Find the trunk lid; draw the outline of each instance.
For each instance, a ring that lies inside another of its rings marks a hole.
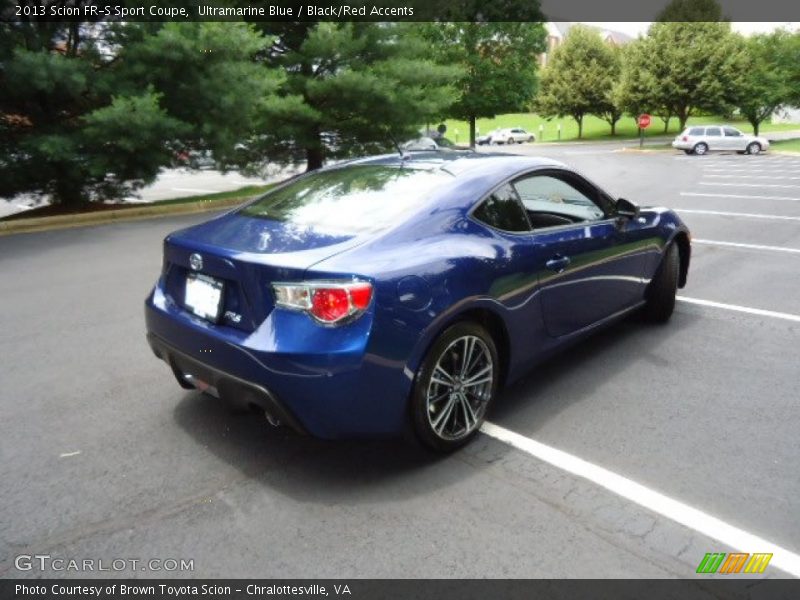
[[[270,284],[277,281],[291,281],[302,280],[306,269],[318,262],[359,244],[361,240],[353,235],[332,235],[278,221],[230,213],[212,220],[171,234],[165,239],[162,275],[162,285],[167,296],[179,306],[189,310],[185,302],[187,278],[194,274],[210,277],[223,283],[221,314],[218,324],[252,332],[264,321],[275,305]]]

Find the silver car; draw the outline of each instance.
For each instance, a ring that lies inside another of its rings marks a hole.
[[[509,144],[531,142],[535,142],[535,136],[521,128],[507,128],[494,131],[490,136],[489,144]]]
[[[695,126],[688,127],[679,135],[675,139],[672,144],[674,148],[682,150],[687,154],[703,155],[711,151],[735,151],[741,154],[757,154],[769,148],[769,141],[763,137],[746,134],[731,126],[715,125]]]

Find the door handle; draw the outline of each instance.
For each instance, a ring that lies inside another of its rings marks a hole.
[[[559,273],[565,270],[569,265],[571,261],[569,257],[563,256],[557,253],[554,257],[547,261],[545,265],[548,270],[554,271]]]

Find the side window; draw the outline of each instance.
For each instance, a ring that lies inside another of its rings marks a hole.
[[[589,189],[585,193],[570,183],[559,178],[549,175],[534,175],[515,181],[514,185],[534,227],[540,227],[605,219],[606,213],[596,201],[589,197]]]
[[[700,136],[704,135],[704,128],[700,127],[693,127],[695,128],[691,128],[688,132],[688,135],[695,136]]]
[[[735,129],[729,127],[725,127],[723,130],[726,137],[738,137],[742,136],[741,132]]]
[[[526,215],[512,186],[507,184],[500,188],[494,193],[483,201],[473,213],[474,217],[486,224],[497,229],[510,232],[525,232],[531,230]]]
[[[719,127],[710,127],[706,129],[706,135],[709,136],[721,136],[721,132]]]

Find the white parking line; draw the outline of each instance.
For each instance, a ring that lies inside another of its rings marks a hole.
[[[703,306],[744,313],[759,316],[763,316],[796,322],[800,322],[800,315],[767,310],[737,305],[722,303],[708,300],[693,298],[682,296],[677,296],[676,299],[682,302]]]
[[[749,244],[700,239],[692,238],[692,244],[711,245],[717,246],[738,248],[771,251],[793,253],[800,253],[800,249],[794,248],[787,248],[776,246]]]
[[[721,211],[701,210],[677,208],[673,209],[680,213],[699,214],[736,217],[775,220],[779,220],[800,221],[800,217],[775,215],[770,215],[751,213],[727,212]]]
[[[800,201],[800,198],[781,196],[754,195],[734,194],[707,193],[687,192],[680,192],[680,196],[701,197],[730,198],[749,199],[760,199],[786,201]]]
[[[800,177],[796,176],[763,175],[751,175],[729,174],[707,174],[703,177],[712,178],[723,178],[729,179],[733,178],[740,179],[770,179],[768,180],[782,179],[795,180],[800,179]]]
[[[707,185],[731,187],[747,187],[770,188],[800,188],[800,185],[790,184],[778,184],[756,183],[735,183],[713,182],[705,182],[701,181],[699,185]]]
[[[773,558],[770,564],[796,577],[800,577],[800,556],[777,544],[743,530],[711,515],[672,498],[598,465],[591,463],[571,454],[526,437],[493,423],[485,422],[480,429],[484,434],[501,441],[555,467],[592,482],[621,497],[684,526],[742,552],[758,552],[773,553]]]

